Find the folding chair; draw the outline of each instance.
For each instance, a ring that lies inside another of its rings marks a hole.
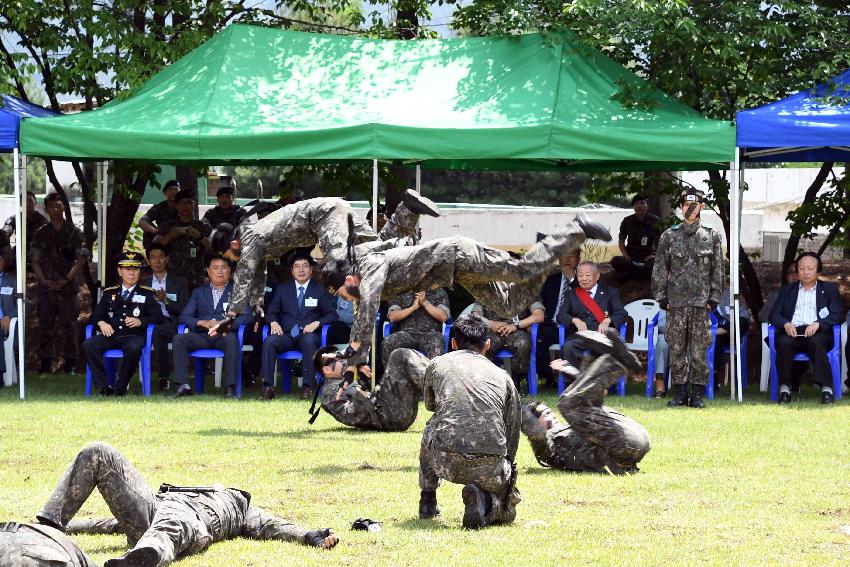
[[[139,361],[139,374],[142,387],[142,394],[147,397],[151,395],[150,380],[150,373],[151,369],[150,362],[152,336],[154,328],[154,324],[148,324],[146,332],[146,340]],[[104,369],[109,379],[110,385],[114,386],[116,377],[113,360],[123,358],[123,351],[119,349],[110,349],[104,352]],[[85,396],[91,396],[92,390],[92,375],[90,365],[86,364],[86,375]],[[88,339],[94,334],[94,325],[86,325],[85,338]]]

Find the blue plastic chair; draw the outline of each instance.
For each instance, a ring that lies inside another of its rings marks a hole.
[[[621,375],[616,384],[609,390],[613,393],[616,387],[617,396],[625,396],[626,383],[626,379],[625,375]],[[559,324],[558,326],[559,336],[559,344],[562,353],[565,340],[566,330],[563,325]],[[565,389],[565,383],[564,374],[559,372],[558,375],[558,395],[560,396]],[[626,329],[626,325],[625,323],[621,325],[619,330],[621,337],[625,337]],[[583,357],[590,351],[583,351]]]
[[[300,360],[303,358],[300,350],[288,350],[277,354],[276,359],[280,362],[279,366],[281,374],[281,390],[285,393],[291,393],[292,387],[292,370],[291,361]],[[327,336],[330,326],[326,324],[321,327],[321,333],[320,348],[326,346],[327,342]],[[262,329],[262,339],[264,344],[270,333],[268,325],[264,325]],[[307,365],[312,363],[312,361],[303,361],[302,373],[308,370]],[[321,376],[317,371],[317,387],[321,389]]]
[[[140,378],[142,386],[142,394],[148,398],[151,394],[150,380],[151,368],[150,361],[151,353],[152,335],[155,326],[151,324],[147,326],[145,345],[142,350],[139,363],[140,367]],[[110,385],[114,387],[116,378],[115,371],[115,366],[113,360],[123,358],[123,351],[119,349],[110,349],[104,352],[104,369],[109,379]],[[91,396],[92,392],[92,373],[89,365],[87,363],[86,368],[86,375],[85,396]],[[94,325],[86,325],[85,338],[88,339],[92,337],[94,333]]]
[[[654,398],[654,386],[655,360],[657,336],[657,329],[660,313],[657,313],[650,321],[648,328],[648,354],[646,378],[646,398]]]
[[[841,355],[841,325],[833,325],[833,347],[827,354],[833,380],[833,392],[836,399],[841,399],[842,395],[841,372],[841,365],[840,361]],[[776,330],[774,325],[768,325],[768,338],[769,342],[771,367],[770,372],[770,396],[773,401],[778,400],[779,384],[776,362],[775,336]],[[806,353],[797,353],[792,360],[797,361],[811,361]]]
[[[195,391],[199,394],[203,393],[204,381],[204,360],[211,359],[224,358],[224,351],[220,349],[199,349],[188,353],[190,358],[194,359],[195,369]],[[242,395],[242,365],[241,362],[238,366],[236,381],[236,397],[241,399]],[[239,352],[242,353],[245,325],[240,325],[237,334],[238,338]],[[185,324],[180,324],[177,330],[177,334],[184,334],[187,330]]]
[[[531,337],[531,347],[529,369],[527,375],[527,383],[530,396],[536,396],[538,391],[537,375],[536,370],[536,350],[538,330],[539,325],[536,323],[531,326],[529,330]],[[508,349],[503,349],[495,354],[494,358],[498,360],[504,360],[513,358],[512,354]],[[558,378],[562,381],[562,375]]]

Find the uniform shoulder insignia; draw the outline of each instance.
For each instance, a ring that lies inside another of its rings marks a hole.
[[[157,291],[150,287],[142,285],[139,285],[140,288],[149,291],[154,292]]]
[[[117,285],[116,286],[112,286],[107,288],[105,288],[101,291],[105,292],[118,289],[120,287]]]

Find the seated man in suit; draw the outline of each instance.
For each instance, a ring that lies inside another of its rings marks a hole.
[[[193,395],[193,392],[188,383],[189,352],[200,349],[217,349],[224,350],[225,396],[229,398],[235,397],[235,388],[241,357],[236,329],[241,325],[251,324],[252,318],[250,314],[243,314],[234,320],[233,332],[211,336],[207,332],[218,325],[225,317],[233,285],[230,281],[230,263],[220,256],[208,256],[205,260],[209,282],[194,289],[186,306],[181,313],[179,319],[180,323],[185,324],[189,332],[175,335],[172,342],[174,369],[173,381],[176,387],[174,398]]]
[[[153,243],[146,250],[147,261],[153,276],[142,278],[141,285],[154,289],[164,319],[162,323],[156,326],[152,337],[153,349],[157,353],[159,380],[158,391],[165,391],[169,388],[170,367],[168,346],[176,333],[179,316],[189,299],[189,290],[187,281],[176,274],[168,273],[168,255],[167,248],[159,243]]]
[[[830,404],[834,402],[831,371],[827,354],[833,346],[833,325],[840,324],[841,303],[838,289],[835,284],[819,281],[818,277],[823,267],[819,257],[811,252],[804,252],[795,260],[799,282],[788,283],[781,288],[770,314],[769,322],[776,327],[776,363],[780,386],[778,402],[783,405],[791,401],[791,383],[794,354],[806,351],[813,365],[813,382],[822,388],[821,404]]]
[[[126,395],[131,375],[138,364],[145,341],[147,324],[161,324],[163,317],[153,289],[138,284],[142,261],[141,254],[133,252],[122,252],[118,262],[118,273],[121,279],[121,285],[104,289],[101,299],[95,308],[89,321],[101,334],[92,336],[82,344],[91,370],[93,381],[101,396]],[[103,356],[104,352],[111,349],[119,349],[124,351],[115,387],[110,386],[105,372]]]
[[[599,284],[600,273],[596,264],[588,261],[582,261],[577,268],[577,279],[580,286],[567,293],[556,320],[568,329],[568,334],[563,347],[562,357],[577,368],[580,362],[582,349],[574,331],[594,330],[604,334],[609,327],[616,330],[626,321],[627,315],[617,289]]]
[[[545,281],[540,293],[540,301],[543,305],[545,314],[544,321],[538,328],[537,361],[537,372],[539,376],[551,376],[550,364],[551,360],[549,350],[550,346],[559,342],[557,316],[569,291],[579,286],[576,277],[576,268],[580,260],[579,251],[559,257],[559,269],[551,274]],[[538,234],[538,240],[543,235]]]
[[[267,400],[274,398],[274,372],[277,353],[289,350],[300,350],[302,354],[303,380],[301,399],[311,398],[315,387],[315,378],[310,365],[315,352],[320,347],[321,339],[320,327],[324,324],[337,320],[335,297],[330,295],[319,283],[311,280],[313,259],[307,254],[294,254],[290,260],[291,271],[293,279],[276,287],[265,318],[270,326],[270,334],[263,344],[262,353],[262,371],[264,386],[260,399]]]

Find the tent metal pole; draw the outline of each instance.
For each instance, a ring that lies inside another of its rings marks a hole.
[[[421,194],[421,165],[417,163],[415,171],[415,190],[419,193]]]
[[[105,242],[106,220],[107,178],[107,169],[106,162],[98,162],[96,167],[98,192],[98,278],[99,282],[98,295],[98,300],[100,299],[105,282],[106,276],[106,257]]]
[[[730,365],[732,369],[732,389],[731,396],[739,402],[743,402],[742,387],[742,377],[741,358],[739,350],[741,343],[739,284],[739,278],[741,211],[741,192],[740,188],[741,172],[740,149],[736,147],[731,173],[730,198],[731,212],[730,225],[730,294],[732,311],[730,325]],[[746,373],[746,367],[742,370]]]
[[[378,160],[373,158],[373,173],[372,196],[372,228],[377,234],[378,230],[378,181],[379,177]],[[371,391],[374,392],[375,388],[375,374],[377,366],[376,361],[377,357],[376,350],[377,334],[376,325],[373,321],[372,329],[371,352],[371,366],[372,370],[371,385]]]
[[[18,206],[15,213],[16,231],[16,272],[18,321],[17,325],[18,341],[18,371],[19,395],[21,400],[25,400],[25,371],[24,364],[25,360],[24,339],[25,319],[23,295],[25,284],[24,250],[26,246],[24,225],[25,219],[23,213],[26,206],[26,191],[22,190],[20,166],[21,158],[18,148],[13,148],[13,168],[14,190]]]

